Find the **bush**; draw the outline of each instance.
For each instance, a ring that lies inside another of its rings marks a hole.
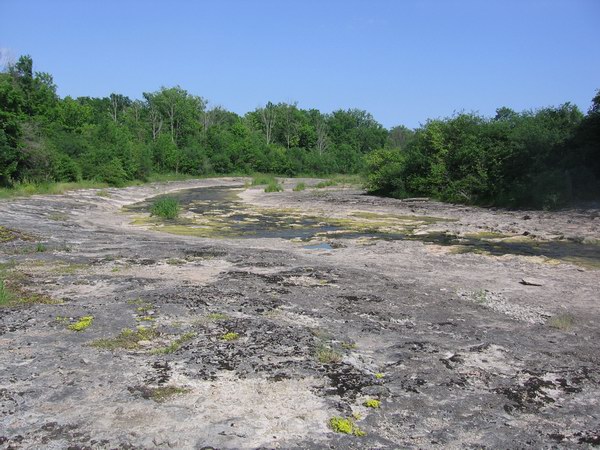
[[[275,184],[277,183],[276,179],[273,175],[265,174],[258,174],[252,177],[252,186]]]
[[[171,197],[164,197],[155,201],[152,206],[150,211],[152,216],[157,216],[166,219],[175,219],[178,217],[180,208],[177,200]]]
[[[306,184],[303,182],[299,182],[293,189],[293,191],[297,192],[302,191],[306,189]]]

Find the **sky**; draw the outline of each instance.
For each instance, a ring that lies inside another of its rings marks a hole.
[[[413,128],[431,118],[446,117],[463,110],[490,116],[502,105],[519,111],[571,102],[586,112],[600,84],[600,0],[221,0],[203,1],[163,0],[0,0],[0,58],[4,63],[24,54],[32,55],[35,70],[52,73],[60,96],[107,96],[113,92],[137,98],[162,86],[178,86],[241,115],[269,102],[298,102],[298,106],[329,112],[338,109],[356,108],[368,110],[386,128],[401,124]]]

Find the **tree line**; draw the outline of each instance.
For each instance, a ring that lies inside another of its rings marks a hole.
[[[58,97],[52,75],[33,71],[32,57],[22,56],[0,74],[0,185],[9,186],[23,181],[36,182],[95,180],[118,186],[135,179],[145,180],[153,173],[180,173],[199,175],[263,172],[291,176],[302,174],[366,173],[369,191],[398,197],[424,195],[457,202],[511,205],[556,206],[572,200],[600,197],[600,162],[599,143],[600,95],[595,96],[591,110],[585,115],[571,104],[518,113],[506,108],[499,109],[494,119],[472,114],[459,114],[449,118],[431,120],[415,130],[400,126],[387,130],[367,112],[359,109],[339,110],[325,114],[316,109],[301,109],[294,103],[268,103],[242,116],[218,106],[210,106],[207,100],[178,87],[162,87],[154,92],[144,92],[140,101],[116,93],[104,98],[86,97]]]

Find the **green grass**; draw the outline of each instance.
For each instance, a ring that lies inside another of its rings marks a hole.
[[[293,191],[298,192],[302,191],[306,189],[306,184],[303,182],[299,182],[293,189]]]
[[[317,348],[316,353],[316,357],[320,363],[325,364],[337,364],[341,362],[344,356],[339,352],[335,350],[324,345],[322,345]]]
[[[338,184],[337,181],[333,180],[334,179],[330,179],[317,183],[315,186],[315,188],[319,188],[318,189],[327,187],[334,186]]]
[[[191,340],[197,335],[193,332],[189,332],[184,334],[178,338],[169,345],[165,347],[153,350],[151,353],[154,354],[170,354],[175,352],[181,348],[182,344]]]
[[[90,345],[97,348],[109,350],[123,349],[128,350],[135,350],[140,348],[139,341],[150,341],[159,336],[159,332],[152,328],[138,327],[136,330],[124,329],[118,335],[113,338],[101,339],[92,342]]]
[[[104,188],[108,186],[107,184],[93,181],[79,181],[81,182],[59,183],[39,183],[27,182],[15,183],[11,188],[0,188],[0,199],[8,199],[10,198],[44,194],[45,195],[53,195],[62,194],[71,190],[81,189]]]
[[[150,210],[152,216],[157,216],[166,219],[175,219],[178,217],[180,209],[177,199],[170,197],[163,197],[155,201]]]
[[[283,187],[275,181],[271,182],[265,187],[264,192],[269,193],[277,192],[281,192],[283,191]]]
[[[6,305],[10,303],[13,297],[13,295],[6,285],[4,280],[0,280],[0,306]]]
[[[251,185],[253,186],[268,185],[273,183],[277,183],[276,177],[270,174],[257,174],[252,177],[252,180]]]
[[[215,321],[226,320],[228,319],[228,316],[226,314],[216,312],[218,313],[211,313],[207,315],[207,319],[211,321]]]

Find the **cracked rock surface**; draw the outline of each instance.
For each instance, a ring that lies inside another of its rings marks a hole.
[[[294,449],[435,448],[583,448],[600,445],[600,296],[600,271],[593,262],[600,233],[598,209],[551,212],[489,210],[427,201],[409,203],[367,196],[353,188],[331,188],[292,192],[295,181],[285,180],[285,192],[268,194],[257,188],[243,189],[244,179],[222,178],[107,190],[109,194],[88,190],[0,202],[0,259],[0,274],[13,298],[0,307],[0,449],[187,449],[290,448]],[[400,217],[410,225],[410,239],[390,239],[366,232],[342,236],[330,228],[303,241],[258,235],[202,237],[159,232],[158,228],[131,224],[141,212],[123,209],[157,195],[207,187],[235,188],[239,200],[227,205],[230,216],[238,207],[253,211],[254,223],[271,210],[281,216],[299,214],[343,220],[359,215],[391,224]],[[453,251],[477,233],[499,240],[498,236],[534,236],[534,254],[497,254],[497,247],[478,252]],[[586,261],[540,257],[540,247],[563,244],[584,246]],[[333,416],[349,419],[365,436],[333,432],[328,423]],[[454,235],[456,239],[442,244],[418,236]],[[441,218],[415,225],[406,216]],[[90,325],[76,332],[74,325],[91,316]],[[524,278],[540,280],[541,286],[520,283]],[[379,400],[378,408],[364,406],[367,400]]]

